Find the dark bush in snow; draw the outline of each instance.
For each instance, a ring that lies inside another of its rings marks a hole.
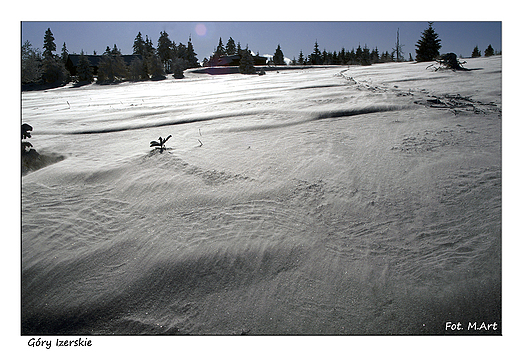
[[[438,67],[434,67],[435,71],[439,70],[440,69],[463,70],[469,70],[461,66],[467,62],[460,62],[457,57],[458,56],[454,53],[447,53],[439,57],[436,61],[439,65]],[[433,64],[427,67],[428,68],[429,68],[433,66]]]

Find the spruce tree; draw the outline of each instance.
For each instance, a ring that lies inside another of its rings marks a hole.
[[[188,52],[187,48],[184,44],[180,42],[176,49],[176,57],[181,59],[184,60],[185,64],[186,65],[188,58]],[[187,68],[185,67],[184,67],[183,70]]]
[[[361,58],[361,64],[367,66],[367,65],[371,65],[371,60],[370,51],[366,43],[362,51]]]
[[[370,55],[371,61],[373,63],[379,63],[380,61],[378,49],[376,46],[375,49],[373,49]]]
[[[64,41],[62,49],[61,60],[65,65],[68,59],[68,51],[66,47],[66,43]]]
[[[175,42],[175,41],[172,40],[171,48],[172,54],[172,58],[174,58],[178,57],[177,50],[177,46]]]
[[[148,56],[147,61],[147,66],[151,80],[162,80],[166,78],[165,76],[164,67],[161,62],[159,57],[155,54],[153,54]]]
[[[114,44],[114,46],[112,50],[111,49],[111,54],[115,56],[119,56],[121,55],[121,51],[118,49],[116,44]]]
[[[343,65],[347,64],[348,60],[347,58],[347,54],[345,48],[343,47],[339,54],[339,61],[341,65]]]
[[[223,45],[222,38],[219,38],[219,42],[214,55],[223,56],[226,54],[226,51]]]
[[[322,64],[326,65],[331,64],[329,63],[330,59],[329,57],[330,57],[328,52],[324,49],[321,56],[322,58]]]
[[[337,52],[335,50],[332,55],[331,62],[334,65],[339,65],[339,57]]]
[[[246,45],[246,50],[242,50],[242,55],[240,61],[239,68],[239,72],[243,74],[255,74],[256,70],[254,66],[254,61],[252,56],[249,50]]]
[[[285,65],[284,56],[280,46],[280,44],[278,44],[277,48],[275,51],[273,58],[274,65]]]
[[[237,49],[234,40],[230,37],[226,45],[225,51],[227,55],[234,55],[237,53]]]
[[[148,80],[149,78],[146,68],[143,61],[139,58],[137,57],[132,60],[132,61],[129,66],[128,72],[129,79],[133,81],[137,81]]]
[[[490,56],[493,56],[495,53],[493,48],[490,43],[490,45],[486,48],[484,55],[487,57]]]
[[[98,75],[98,83],[111,83],[121,81],[125,79],[128,75],[128,71],[126,66],[116,45],[114,43],[114,48],[111,50],[108,45],[99,62]]]
[[[194,68],[199,67],[199,63],[197,57],[196,58],[197,53],[195,53],[192,42],[191,41],[191,37],[190,35],[186,51],[186,62],[187,68]]]
[[[56,58],[52,52],[56,50],[56,46],[54,42],[54,37],[49,27],[45,32],[44,39],[44,48],[43,57],[44,57],[42,69],[43,69],[43,73],[42,77],[46,83],[61,84],[67,82],[69,78],[69,74],[65,68],[64,63]]]
[[[422,32],[422,36],[416,45],[416,58],[417,62],[431,61],[439,56],[439,51],[441,47],[440,43],[441,41],[438,37],[438,35],[435,31],[432,26],[434,22],[429,22],[429,28]]]
[[[381,58],[381,62],[387,62],[391,61],[391,57],[388,51],[386,51],[381,55],[380,60]]]
[[[363,51],[359,43],[357,50],[356,48],[356,50],[354,60],[356,64],[361,64],[362,62]]]
[[[22,84],[26,84],[40,82],[42,73],[41,68],[41,60],[42,62],[41,54],[39,49],[33,49],[31,44],[28,40],[22,45],[21,56],[21,78]]]
[[[48,58],[53,56],[52,52],[56,51],[56,46],[54,42],[55,38],[54,40],[53,34],[50,29],[51,28],[48,28],[45,33],[44,38],[44,44],[43,46],[44,50],[43,54],[44,58]]]
[[[186,67],[186,65],[185,60],[178,57],[174,59],[172,63],[172,67],[173,75],[175,79],[180,79],[184,78],[184,76],[183,72]]]
[[[137,55],[141,55],[144,56],[145,52],[145,43],[142,37],[142,36],[141,32],[139,32],[134,40],[133,49],[133,54]]]
[[[168,34],[164,31],[160,31],[160,36],[158,40],[157,50],[157,54],[165,69],[169,74],[171,71],[171,62],[173,58],[172,42],[169,38]]]
[[[65,83],[69,81],[69,75],[64,65],[60,60],[56,60],[56,58],[52,57],[47,57],[49,58],[44,58],[43,63],[43,78],[46,83],[61,84]]]
[[[305,61],[304,56],[302,50],[300,50],[300,53],[298,59],[298,64],[300,65],[304,65]]]
[[[316,41],[314,47],[314,51],[311,55],[311,64],[314,64],[318,65],[322,64],[322,59],[321,54],[317,40]]]
[[[88,59],[84,54],[83,50],[82,50],[79,58],[77,67],[76,72],[77,77],[76,81],[78,82],[82,82],[91,83],[93,80],[93,72]]]
[[[147,35],[146,34],[146,38],[144,46],[144,56],[147,56],[155,54],[155,49],[154,49],[152,41],[149,39]]]
[[[481,57],[481,53],[478,47],[479,46],[475,46],[472,53],[471,57],[474,58]]]

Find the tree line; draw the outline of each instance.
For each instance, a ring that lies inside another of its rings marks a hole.
[[[158,80],[164,79],[166,74],[173,74],[175,78],[182,78],[184,70],[200,66],[190,37],[186,46],[182,43],[177,44],[171,40],[166,32],[161,31],[156,48],[146,34],[145,40],[140,31],[133,42],[133,53],[134,57],[128,65],[124,62],[121,52],[115,43],[112,48],[107,46],[99,61],[97,73],[97,83],[101,84],[125,81]],[[66,67],[69,54],[65,42],[62,48],[61,55],[55,54],[56,48],[55,40],[52,32],[49,27],[44,34],[43,54],[39,48],[34,48],[28,40],[22,45],[21,56],[21,77],[23,85],[34,84],[61,85],[72,81],[76,83],[90,83],[94,81],[94,75],[92,67],[87,55],[82,50],[77,64],[75,76],[71,76]]]
[[[496,53],[490,43],[489,46],[485,49],[484,54],[487,57],[495,55],[497,55],[500,53]],[[471,57],[473,58],[477,58],[482,56],[481,52],[478,47],[478,45],[474,47]]]
[[[301,49],[297,59],[294,57],[290,64],[295,65],[369,65],[377,63],[396,61],[395,51],[390,52],[386,51],[380,54],[377,47],[370,49],[366,44],[362,48],[360,44],[356,49],[353,48],[349,51],[344,48],[338,51],[327,52],[326,50],[320,51],[317,39],[314,44],[314,51],[306,56]],[[278,65],[283,63],[276,62],[273,56],[273,64]]]
[[[129,65],[125,63],[119,50],[115,44],[112,49],[108,46],[102,55],[98,66],[97,83],[108,83],[124,81],[159,80],[164,79],[166,74],[172,74],[176,78],[182,78],[184,70],[200,66],[190,37],[186,46],[182,43],[176,44],[165,31],[161,31],[155,48],[147,34],[144,39],[140,31],[134,39],[133,50],[135,57]],[[44,36],[43,52],[34,48],[27,40],[22,46],[22,84],[61,84],[73,81],[79,83],[90,83],[94,81],[94,76],[87,56],[81,51],[75,74],[72,78],[65,66],[69,54],[64,42],[60,55],[54,54],[56,47],[53,35],[49,27]],[[344,48],[338,51],[320,50],[318,40],[315,41],[313,53],[305,55],[301,49],[299,55],[287,63],[279,43],[272,56],[267,65],[370,65],[375,63],[396,62],[405,61],[399,41],[399,30],[396,43],[391,52],[387,51],[380,53],[377,47],[371,49],[365,44],[349,51]],[[212,55],[202,61],[202,66],[214,66],[219,64],[219,59],[225,56],[238,56],[240,72],[246,74],[255,72],[254,57],[246,44],[245,50],[241,48],[241,44],[230,37],[225,46],[221,37]],[[441,41],[433,27],[433,23],[429,22],[428,28],[423,31],[415,47],[417,62],[434,60],[440,56]],[[496,55],[490,44],[485,51],[485,56]],[[481,56],[477,45],[472,54],[472,58]],[[407,61],[413,61],[411,52]]]

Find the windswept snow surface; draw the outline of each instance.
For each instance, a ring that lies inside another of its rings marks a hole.
[[[272,72],[262,76],[187,74],[185,79],[103,86],[93,85],[22,93],[22,120],[34,127],[31,143],[40,153],[61,154],[66,159],[22,177],[22,334],[445,334],[447,322],[462,322],[467,333],[467,322],[497,323],[496,335],[501,333],[501,56],[466,60],[471,72],[435,71],[426,68],[430,63],[392,63],[361,67],[330,67]],[[165,152],[150,149],[149,142],[172,134]]]

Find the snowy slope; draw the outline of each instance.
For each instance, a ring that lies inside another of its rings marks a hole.
[[[501,294],[501,56],[468,60],[466,72],[426,70],[429,63],[392,63],[361,67],[329,67],[271,72],[263,76],[187,74],[185,79],[102,86],[95,85],[22,93],[22,118],[34,127],[31,143],[41,153],[63,154],[67,159],[22,177],[22,333],[129,334],[444,334],[446,320],[500,322]],[[172,135],[163,154],[150,148],[149,141]]]

